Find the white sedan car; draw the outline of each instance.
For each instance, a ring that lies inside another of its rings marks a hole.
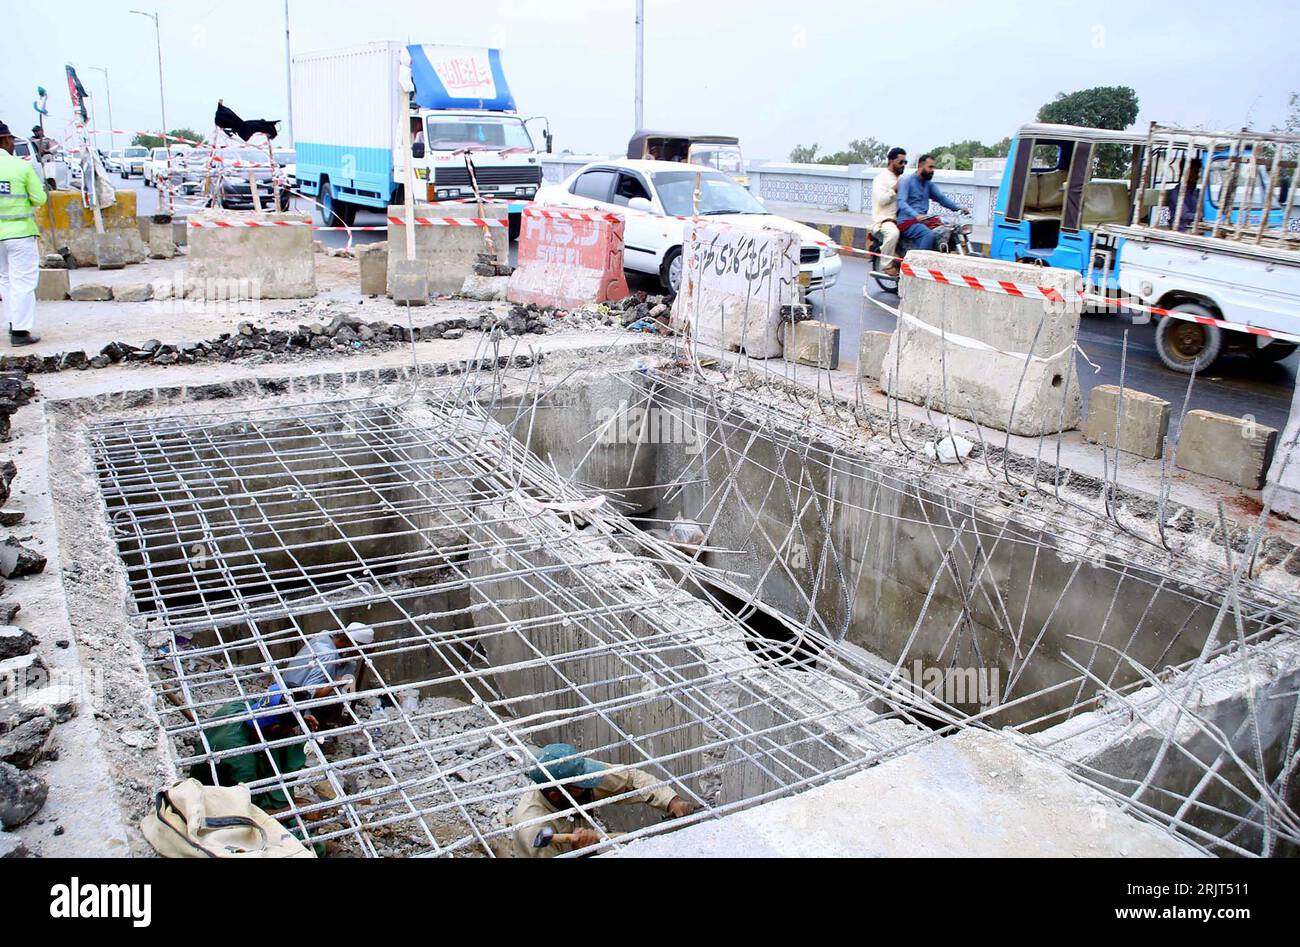
[[[560,184],[542,187],[535,198],[537,204],[620,213],[624,218],[624,269],[658,276],[664,288],[676,293],[680,288],[682,270],[681,253],[689,222],[678,218],[691,217],[697,176],[700,184],[700,216],[717,217],[718,221],[762,225],[792,232],[801,239],[800,271],[807,289],[829,288],[837,282],[842,264],[834,248],[817,245],[828,240],[821,232],[797,222],[768,213],[761,203],[729,176],[719,171],[680,163],[649,160],[622,159],[589,163]]]

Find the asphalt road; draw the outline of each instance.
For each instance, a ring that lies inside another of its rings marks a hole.
[[[1187,388],[1188,378],[1164,368],[1154,348],[1154,325],[1134,325],[1123,316],[1084,316],[1079,343],[1101,370],[1095,373],[1080,357],[1076,363],[1076,377],[1084,389],[1085,403],[1089,389],[1099,384],[1118,384],[1125,334],[1127,330],[1125,385],[1163,398],[1172,404],[1171,431],[1175,430]],[[1224,356],[1210,373],[1195,380],[1188,409],[1207,409],[1235,416],[1253,415],[1258,422],[1281,430],[1287,419],[1300,359],[1300,351],[1280,363],[1258,363],[1237,355]],[[841,327],[841,365],[852,366],[856,361],[860,329],[893,331],[896,318],[862,297],[866,285],[872,297],[894,306],[897,298],[880,290],[870,278],[867,261],[845,257],[839,283],[829,291],[816,293],[813,302],[816,317]],[[158,191],[143,187],[139,179],[123,182],[114,177],[114,186],[126,186],[138,192],[138,213],[153,213],[158,205]],[[656,279],[629,273],[630,288],[659,293]],[[343,246],[347,238],[344,232],[320,232],[315,237],[328,246]],[[384,216],[377,212],[360,211],[356,225],[384,225]],[[352,235],[355,245],[386,239],[384,232],[362,232]],[[313,210],[312,202],[297,197],[295,208],[306,213]]]

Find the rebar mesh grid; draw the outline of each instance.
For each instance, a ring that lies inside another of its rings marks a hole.
[[[280,817],[303,836],[355,854],[505,854],[510,842],[509,808],[527,787],[537,746],[562,739],[614,767],[639,767],[700,809],[683,821],[634,824],[614,836],[617,797],[579,808],[606,848],[841,777],[962,727],[1012,724],[1028,734],[1169,679],[1169,665],[1195,677],[1211,661],[1249,660],[1247,646],[1294,631],[1295,603],[1253,593],[1235,561],[1224,572],[1194,561],[1096,555],[1097,524],[1040,512],[998,520],[960,476],[934,474],[922,488],[907,461],[863,457],[850,432],[814,417],[775,380],[744,390],[638,366],[611,373],[635,405],[703,417],[701,449],[641,488],[691,498],[706,539],[693,553],[664,540],[622,510],[616,491],[601,494],[583,483],[599,430],[578,439],[576,470],[566,475],[528,449],[540,404],[570,378],[504,377],[494,368],[403,399],[374,397],[228,415],[191,415],[100,423],[89,432],[101,487],[136,607],[152,630],[149,672],[180,765],[209,768],[236,751],[215,752],[202,732],[219,708],[282,688],[296,733],[265,734],[247,708],[222,719],[252,722],[262,754],[302,743],[314,719],[305,767],[251,783],[254,794],[277,789],[291,801]],[[1300,838],[1288,798],[1296,744],[1294,729],[1280,757],[1246,759],[1233,748],[1240,739],[1196,718],[1194,686],[1180,684],[1166,738],[1192,723],[1219,749],[1194,791],[1172,793],[1148,779],[1118,789],[1109,773],[1079,774],[1142,818],[1171,826],[1205,851],[1266,852]],[[846,555],[833,526],[856,516],[926,532],[939,553],[933,573],[916,576],[918,612],[868,654],[847,644],[866,556]],[[349,701],[292,692],[282,675],[311,635],[341,629],[354,620],[374,627],[377,641],[358,649],[367,677]],[[900,672],[935,623],[947,628],[929,661],[997,663],[1007,676],[996,706],[957,705],[908,685]],[[1090,622],[1072,629],[1086,658],[1065,655],[1066,671],[1046,680],[1039,672],[1047,632],[1093,572],[1114,577],[1114,599],[1095,602]],[[1181,627],[1153,653],[1140,647],[1146,625],[1181,607]],[[775,578],[800,595],[799,614],[776,614],[764,601]],[[1021,555],[1023,600],[1010,600],[1005,551]],[[1145,607],[1118,620],[1120,587],[1145,589]],[[748,621],[760,610],[785,631],[780,640],[757,638]],[[1220,783],[1242,798],[1233,812],[1199,797]],[[1065,553],[1076,563],[1049,583],[1044,563]],[[757,552],[746,570],[726,567],[742,544]],[[1205,813],[1231,826],[1219,834],[1194,824]]]

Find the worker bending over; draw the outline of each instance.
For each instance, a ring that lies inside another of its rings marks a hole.
[[[521,857],[550,857],[596,844],[602,840],[600,834],[586,824],[586,817],[572,808],[569,796],[581,806],[626,793],[632,793],[614,804],[645,803],[675,818],[691,814],[696,807],[676,794],[671,787],[656,784],[662,781],[643,771],[629,768],[607,771],[605,764],[579,756],[576,748],[570,744],[558,743],[545,746],[538,756],[538,766],[529,771],[529,779],[540,784],[586,776],[563,786],[541,786],[524,793],[511,818],[516,856]]]

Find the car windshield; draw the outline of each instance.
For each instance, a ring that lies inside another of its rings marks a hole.
[[[691,216],[693,211],[693,198],[697,176],[700,182],[700,198],[699,211],[701,215],[738,214],[768,214],[767,210],[746,190],[730,178],[715,171],[678,170],[652,172],[653,181],[666,214],[673,216]]]
[[[152,157],[153,160],[164,160],[167,156],[167,151],[163,148],[157,148],[153,150]]]
[[[19,141],[15,141],[15,156],[25,158],[30,155],[30,149],[27,142]]]
[[[464,148],[482,148],[492,150],[501,150],[513,148],[533,150],[533,143],[523,123],[517,120],[502,118],[476,118],[446,119],[430,117],[427,122],[427,147],[433,150],[458,150]]]
[[[148,149],[141,147],[127,148],[124,155],[127,157],[145,157],[148,153]]]

